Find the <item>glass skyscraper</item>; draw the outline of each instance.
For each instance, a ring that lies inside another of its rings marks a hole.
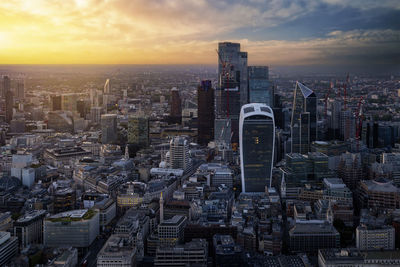
[[[249,66],[248,69],[249,91],[249,99],[250,103],[262,103],[272,107],[273,105],[273,91],[271,82],[269,80],[269,71],[267,66]]]
[[[310,143],[317,140],[317,99],[315,94],[312,90],[297,81],[294,92],[294,98],[293,103],[291,125],[292,149],[291,153],[298,153],[305,154],[310,151]]]
[[[253,103],[242,106],[239,125],[240,129],[239,133],[240,151],[241,170],[242,192],[265,192],[265,186],[271,187],[271,182],[273,163],[274,151],[275,129],[274,117],[272,109],[265,104]]]
[[[239,120],[240,110],[241,106],[248,103],[248,93],[247,52],[240,52],[240,43],[223,42],[218,44],[218,52],[219,56],[218,65],[218,85],[215,94],[216,113],[215,114],[215,130],[220,129],[227,125],[230,128],[231,134],[222,134],[218,131],[215,131],[215,139],[217,143],[222,143],[229,144],[238,142]],[[229,129],[223,129],[225,133]],[[227,139],[222,139],[224,137]]]

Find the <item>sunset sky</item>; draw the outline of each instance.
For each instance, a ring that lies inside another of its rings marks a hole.
[[[288,65],[309,65],[318,64],[357,65],[372,64],[395,65],[400,63],[400,0],[394,0],[258,0],[94,0],[8,0],[0,2],[0,64],[147,64],[216,64],[217,58],[215,50],[219,41],[230,41],[241,42],[243,51],[249,51],[249,64]]]

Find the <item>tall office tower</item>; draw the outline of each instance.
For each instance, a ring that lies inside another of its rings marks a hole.
[[[91,122],[95,124],[99,124],[101,121],[101,116],[103,113],[103,108],[101,107],[92,107],[90,110],[90,118]]]
[[[265,186],[271,186],[275,139],[275,127],[273,111],[270,107],[264,104],[253,103],[242,106],[240,117],[240,129],[239,133],[241,172],[242,192],[265,192]]]
[[[102,115],[101,116],[101,120],[102,138],[102,142],[103,144],[107,144],[115,142],[117,139],[117,115],[115,114],[104,114]]]
[[[352,190],[354,190],[359,182],[363,177],[363,169],[361,157],[361,154],[357,153],[344,153],[340,156],[340,160],[339,162],[337,171],[338,175],[338,177],[342,179],[346,186]]]
[[[78,100],[77,103],[77,111],[79,114],[81,118],[85,118],[87,113],[89,112],[89,108],[88,110],[89,105],[87,104],[85,100]]]
[[[340,113],[340,134],[341,138],[345,141],[349,139],[350,138],[355,138],[356,132],[356,120],[354,115],[352,111],[348,109],[346,110],[342,110]]]
[[[16,88],[15,95],[18,100],[24,100],[25,96],[25,88],[24,81],[23,79],[19,79],[17,82],[17,86]]]
[[[262,103],[272,107],[274,106],[273,99],[273,88],[271,83],[269,80],[269,71],[267,66],[249,66],[248,69],[249,93],[249,99],[250,103]]]
[[[239,43],[222,42],[224,43],[219,43],[218,50],[218,54],[219,58],[218,63],[218,86],[215,94],[216,112],[215,129],[220,131],[215,131],[215,140],[219,143],[223,143],[227,144],[234,143],[238,143],[239,122],[240,110],[241,106],[248,103],[248,89],[247,52],[241,52]],[[230,131],[231,134],[221,134],[220,130],[226,132]],[[229,137],[226,139],[222,139],[222,137]]]
[[[51,96],[51,107],[52,111],[57,111],[62,109],[62,99],[61,95],[55,95]]]
[[[330,104],[330,123],[328,129],[328,139],[330,140],[339,139],[340,137],[340,113],[342,109],[342,102],[334,100],[333,100],[329,102]]]
[[[309,151],[311,142],[316,141],[317,129],[317,99],[315,94],[312,90],[297,81],[294,92],[294,96],[291,121],[292,153],[300,153],[305,154]]]
[[[182,120],[182,110],[181,97],[180,97],[178,89],[175,87],[171,89],[171,95],[170,112],[171,122],[174,123],[181,124]]]
[[[91,88],[90,91],[90,98],[91,106],[93,107],[97,107],[99,106],[98,95],[97,89],[93,88]]]
[[[78,95],[73,93],[69,93],[71,94],[63,94],[61,97],[61,104],[62,110],[66,111],[70,111],[73,112],[77,110],[77,105]]]
[[[6,110],[5,115],[7,124],[8,123],[10,123],[13,117],[13,112],[14,100],[13,93],[10,88],[6,91],[5,92],[6,106]]]
[[[149,134],[149,119],[146,117],[130,117],[128,123],[128,143],[138,147],[139,148],[144,148],[148,147],[150,143]]]
[[[198,143],[201,145],[207,145],[214,137],[214,90],[210,80],[206,80],[201,82],[201,84],[198,88],[197,92],[198,98],[198,106],[197,104],[198,112]]]
[[[6,96],[6,92],[10,90],[11,90],[11,81],[9,77],[7,76],[3,76],[2,89],[1,96],[4,97]]]
[[[181,169],[185,171],[190,170],[191,168],[191,160],[189,154],[189,143],[185,138],[180,136],[175,136],[170,142],[169,158],[170,160],[170,167],[174,169]]]
[[[104,92],[103,90],[104,94],[109,94],[110,92],[110,83],[109,79],[107,79],[104,86]]]

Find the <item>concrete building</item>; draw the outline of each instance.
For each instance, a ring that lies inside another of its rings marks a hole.
[[[400,251],[368,251],[362,252],[356,249],[338,249],[333,248],[329,249],[320,249],[318,253],[318,266],[323,267],[342,267],[346,266],[369,267],[377,267],[396,266],[400,266]]]
[[[176,215],[170,219],[166,220],[163,220],[158,226],[158,235],[160,243],[166,245],[174,245],[178,243],[183,242],[184,232],[184,226],[185,228],[187,222],[187,218],[184,216],[178,215]]]
[[[383,179],[377,180],[361,180],[358,186],[359,196],[358,200],[361,207],[368,208],[395,209],[400,209],[400,189],[395,186],[392,181],[390,181]]]
[[[356,247],[360,250],[364,251],[365,250],[369,251],[370,250],[395,250],[395,230],[392,226],[388,226],[374,227],[365,225],[361,225],[356,228]]]
[[[60,213],[46,218],[44,222],[44,245],[48,247],[70,246],[80,248],[89,247],[98,235],[99,233],[99,215],[96,211],[83,209],[85,210],[76,210]]]
[[[169,159],[170,167],[174,169],[181,169],[185,172],[191,169],[192,165],[192,164],[189,153],[189,143],[186,139],[186,138],[179,136],[175,136],[170,142]]]
[[[136,248],[131,245],[130,239],[128,235],[111,235],[103,247],[98,254],[97,259],[97,267],[129,267],[136,266]]]
[[[302,222],[298,221],[293,228],[289,230],[289,246],[291,252],[305,252],[316,253],[318,249],[327,248],[339,248],[340,244],[340,237],[339,233],[332,225],[327,222],[321,221],[306,221]]]
[[[346,201],[352,203],[353,199],[353,195],[349,188],[344,184],[342,179],[338,178],[324,178],[323,182],[324,188],[324,199],[331,200],[335,200]]]
[[[224,168],[217,168],[211,177],[211,186],[217,187],[223,184],[230,188],[234,187],[233,186],[233,174],[232,170],[226,167]]]
[[[18,241],[17,237],[12,237],[10,233],[8,232],[0,232],[0,266],[4,266],[9,263],[14,256],[18,253]]]
[[[192,241],[184,244],[173,247],[169,247],[161,246],[157,248],[156,252],[156,256],[154,266],[200,266],[205,267],[207,266],[208,250],[208,242],[204,239],[193,239]]]
[[[43,240],[43,221],[46,215],[46,210],[34,210],[27,213],[18,219],[14,224],[14,236],[18,237],[19,245],[20,249],[23,249],[32,244],[42,244]]]
[[[240,257],[242,252],[242,248],[235,243],[234,239],[229,235],[225,235],[217,234],[213,236],[213,244],[216,266],[227,267],[235,266],[240,267],[241,263]]]

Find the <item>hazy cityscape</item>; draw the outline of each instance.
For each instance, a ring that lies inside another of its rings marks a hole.
[[[400,266],[400,5],[394,1],[266,1],[152,1],[22,1],[12,0],[0,6],[0,55],[0,266],[15,267],[81,267],[185,266],[224,267],[247,266],[298,267]]]

